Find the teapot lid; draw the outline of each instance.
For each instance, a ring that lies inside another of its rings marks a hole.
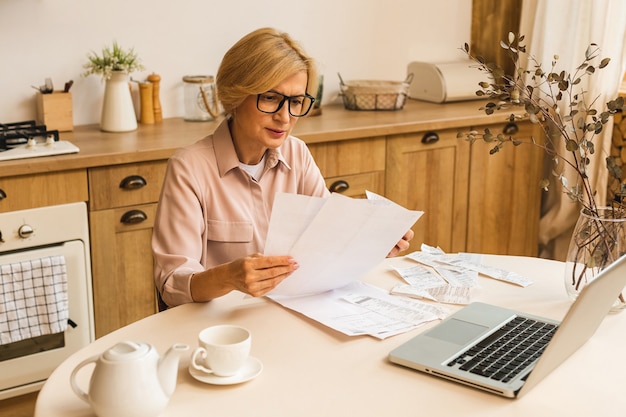
[[[110,361],[122,361],[139,359],[150,351],[150,347],[148,344],[129,341],[124,341],[115,345],[103,354],[103,359]]]

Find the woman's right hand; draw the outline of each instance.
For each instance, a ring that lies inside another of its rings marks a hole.
[[[295,259],[290,256],[264,256],[258,253],[234,261],[230,263],[232,269],[230,277],[231,285],[238,290],[258,298],[264,295],[273,289],[281,282],[295,271],[299,266]]]
[[[191,282],[191,294],[194,302],[205,302],[226,294],[233,290],[238,290],[255,297],[263,296],[272,290],[281,282],[299,268],[299,264],[290,256],[266,256],[256,253],[193,275]]]

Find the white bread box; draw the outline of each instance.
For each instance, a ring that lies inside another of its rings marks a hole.
[[[443,63],[410,62],[406,73],[414,75],[408,94],[409,98],[438,103],[479,99],[475,92],[480,89],[479,82],[489,81],[488,75],[475,67],[476,63],[468,59],[466,60]]]

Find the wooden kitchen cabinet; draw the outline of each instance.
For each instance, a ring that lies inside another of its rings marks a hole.
[[[407,208],[426,212],[413,227],[415,234],[409,251],[419,250],[421,243],[440,247],[447,252],[467,252],[535,256],[538,252],[538,232],[541,192],[538,185],[542,176],[543,152],[533,145],[508,146],[496,155],[489,155],[490,145],[478,141],[471,145],[464,138],[457,139],[458,131],[483,130],[485,126],[469,126],[465,128],[442,130],[390,136],[387,145],[386,196]],[[531,123],[516,124],[516,138],[529,138],[533,132]],[[494,133],[511,127],[504,124],[488,125]]]
[[[6,212],[85,201],[88,199],[87,171],[83,169],[46,173],[0,178],[0,212]]]
[[[447,252],[465,251],[466,245],[467,209],[469,158],[469,144],[456,138],[457,130],[446,130],[421,132],[390,136],[387,143],[386,197],[408,209],[424,211],[424,215],[412,226],[415,234],[408,252],[419,250],[422,243],[440,247]]]
[[[543,174],[544,151],[538,147],[528,143],[517,146],[510,144],[491,156],[488,151],[494,146],[477,140],[471,146],[467,239],[467,251],[477,253],[537,256],[540,211],[542,191],[539,184]],[[543,137],[533,124],[526,122],[513,125],[505,124],[489,126],[493,133],[507,131],[511,128],[518,130],[514,137],[527,140],[532,136],[539,140]],[[483,132],[485,126],[477,126],[475,130]]]
[[[342,193],[347,196],[357,198],[364,198],[366,189],[383,196],[385,192],[386,138],[384,136],[333,142],[310,144],[308,146],[325,180],[329,190]]]
[[[153,162],[94,168],[89,170],[90,192],[90,222],[92,245],[92,261],[95,323],[96,337],[100,337],[116,329],[152,314],[158,311],[153,275],[153,261],[151,249],[151,238],[158,199],[166,167],[166,160]]]
[[[167,165],[167,160],[133,164],[113,165],[89,169],[90,197],[90,210],[99,210],[118,207],[122,207],[158,201],[161,188]]]

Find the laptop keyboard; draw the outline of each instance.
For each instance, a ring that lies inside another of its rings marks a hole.
[[[558,326],[556,325],[521,317],[516,317],[501,328],[449,363],[448,366],[460,365],[459,369],[504,382],[511,380],[539,357],[552,337]]]

